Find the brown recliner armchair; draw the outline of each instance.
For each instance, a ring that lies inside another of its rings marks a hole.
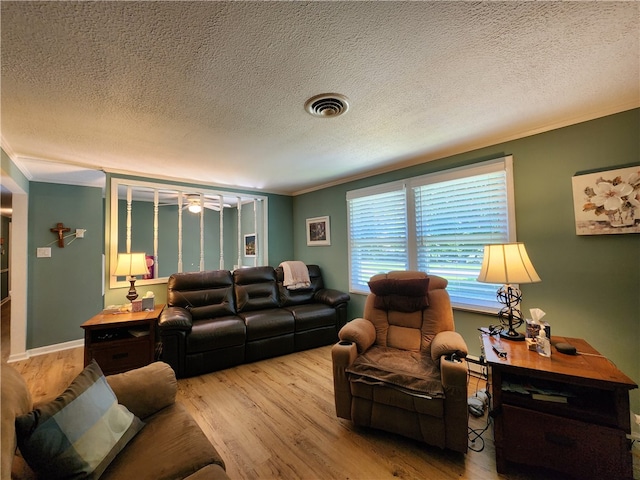
[[[453,314],[448,293],[446,279],[421,272],[403,271],[377,275],[371,278],[369,284],[372,293],[366,299],[363,318],[353,319],[341,329],[339,335],[340,341],[332,347],[335,404],[337,416],[350,420],[356,425],[376,428],[419,440],[432,445],[466,453],[468,428],[466,344],[460,334],[454,331]]]

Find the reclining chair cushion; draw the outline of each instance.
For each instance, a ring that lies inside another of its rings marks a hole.
[[[409,395],[426,398],[445,398],[439,369],[429,356],[419,352],[414,352],[378,346],[373,346],[363,354],[357,357],[353,364],[346,369],[350,382],[359,382],[391,388],[401,391]]]
[[[383,310],[391,310],[408,313],[422,310],[429,306],[427,294],[430,278],[403,279],[393,279],[387,278],[368,282],[372,293],[376,295],[374,302],[374,307]]]

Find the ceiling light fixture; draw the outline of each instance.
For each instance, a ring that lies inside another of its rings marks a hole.
[[[188,195],[187,198],[188,204],[187,208],[189,212],[196,214],[200,213],[202,209],[201,200],[200,195]]]
[[[330,118],[339,116],[347,112],[349,108],[349,104],[348,99],[344,95],[332,93],[327,93],[318,95],[317,95],[307,100],[305,104],[305,110],[310,114],[317,117]]]
[[[201,212],[202,208],[199,204],[193,203],[188,206],[188,211],[196,214]]]

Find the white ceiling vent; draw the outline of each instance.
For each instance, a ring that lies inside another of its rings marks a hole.
[[[305,110],[313,116],[328,118],[338,116],[346,113],[349,107],[348,99],[344,95],[338,94],[328,93],[314,96],[305,102]]]

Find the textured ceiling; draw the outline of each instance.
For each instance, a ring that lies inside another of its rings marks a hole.
[[[1,129],[3,147],[32,180],[46,180],[47,175],[70,180],[84,167],[288,193],[304,191],[343,180],[416,163],[640,106],[639,43],[640,4],[633,2],[136,2],[13,2],[1,1]],[[350,99],[350,111],[338,118],[314,118],[304,111],[304,103],[310,96],[328,92],[342,93]]]

